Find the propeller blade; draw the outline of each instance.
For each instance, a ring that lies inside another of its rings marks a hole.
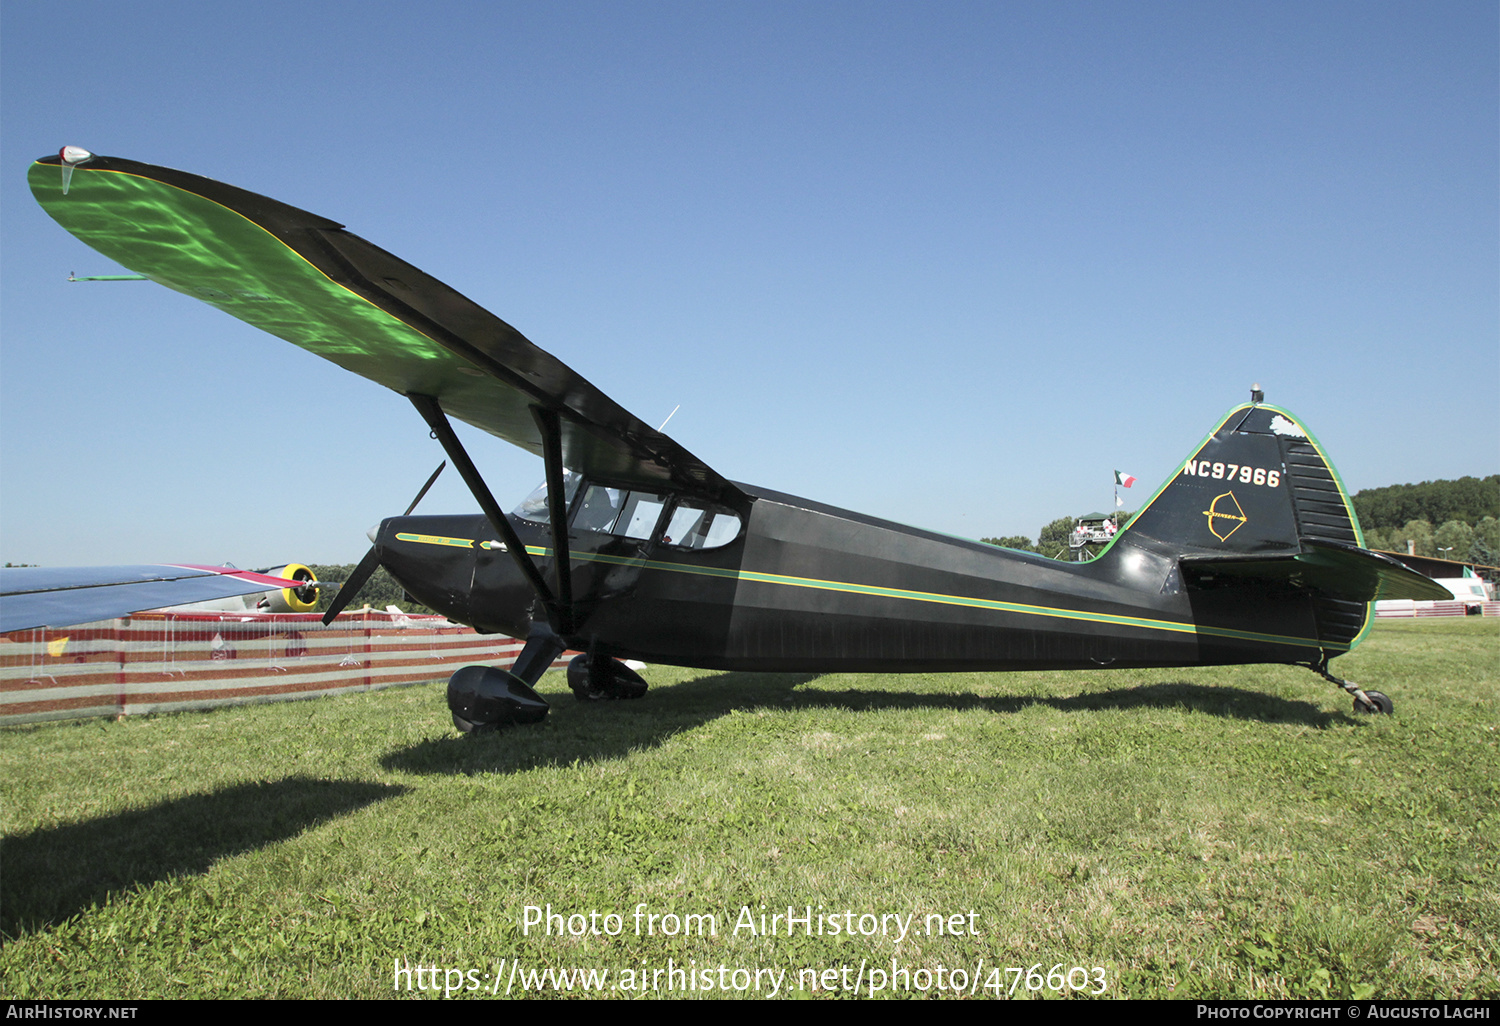
[[[380,564],[376,547],[372,546],[340,588],[322,619],[323,625],[327,625],[355,599],[359,591]],[[430,476],[406,509],[404,515],[410,515],[415,508],[430,489],[447,464],[445,459]]]
[[[446,468],[446,460],[439,465],[426,482],[406,509],[404,515],[410,515],[414,509],[426,494],[442,471]]]
[[[331,623],[357,595],[367,580],[379,566],[379,559],[376,547],[372,546],[367,552],[335,596],[328,610],[322,617],[322,622],[325,626]]]

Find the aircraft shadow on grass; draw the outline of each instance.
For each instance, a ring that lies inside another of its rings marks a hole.
[[[400,785],[292,777],[277,781],[244,783],[136,809],[5,838],[3,846],[4,873],[0,878],[0,936],[10,939],[61,924],[78,913],[124,893],[176,876],[204,873],[218,860],[291,838],[319,824],[410,790]]]
[[[385,769],[420,774],[463,774],[523,771],[541,766],[599,761],[622,757],[634,749],[656,746],[675,736],[737,711],[823,709],[866,711],[940,709],[1012,714],[1037,704],[1064,711],[1125,710],[1140,708],[1185,708],[1201,714],[1274,723],[1291,723],[1322,729],[1354,718],[1325,710],[1310,702],[1285,699],[1236,687],[1216,687],[1175,681],[1068,696],[919,693],[883,689],[803,690],[799,686],[820,678],[820,674],[727,672],[653,688],[654,702],[650,707],[616,703],[563,704],[551,721],[557,729],[543,734],[507,729],[475,736],[435,738],[388,754],[380,761]],[[599,730],[595,714],[609,714],[608,730]]]

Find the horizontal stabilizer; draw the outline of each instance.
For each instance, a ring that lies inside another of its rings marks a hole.
[[[1385,555],[1350,545],[1304,539],[1303,552],[1283,555],[1194,554],[1182,556],[1179,561],[1188,586],[1201,586],[1214,578],[1241,578],[1283,582],[1316,591],[1333,598],[1358,602],[1367,602],[1384,599],[1446,600],[1453,597],[1446,588]]]

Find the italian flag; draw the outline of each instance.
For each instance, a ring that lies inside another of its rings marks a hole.
[[[1134,476],[1115,470],[1115,484],[1128,488],[1132,486],[1137,480]]]

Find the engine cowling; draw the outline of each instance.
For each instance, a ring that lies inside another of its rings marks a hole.
[[[289,564],[265,571],[267,575],[288,578],[308,583],[303,586],[267,592],[256,604],[261,611],[276,613],[309,613],[315,610],[318,599],[318,590],[315,575],[307,566],[299,564]]]

